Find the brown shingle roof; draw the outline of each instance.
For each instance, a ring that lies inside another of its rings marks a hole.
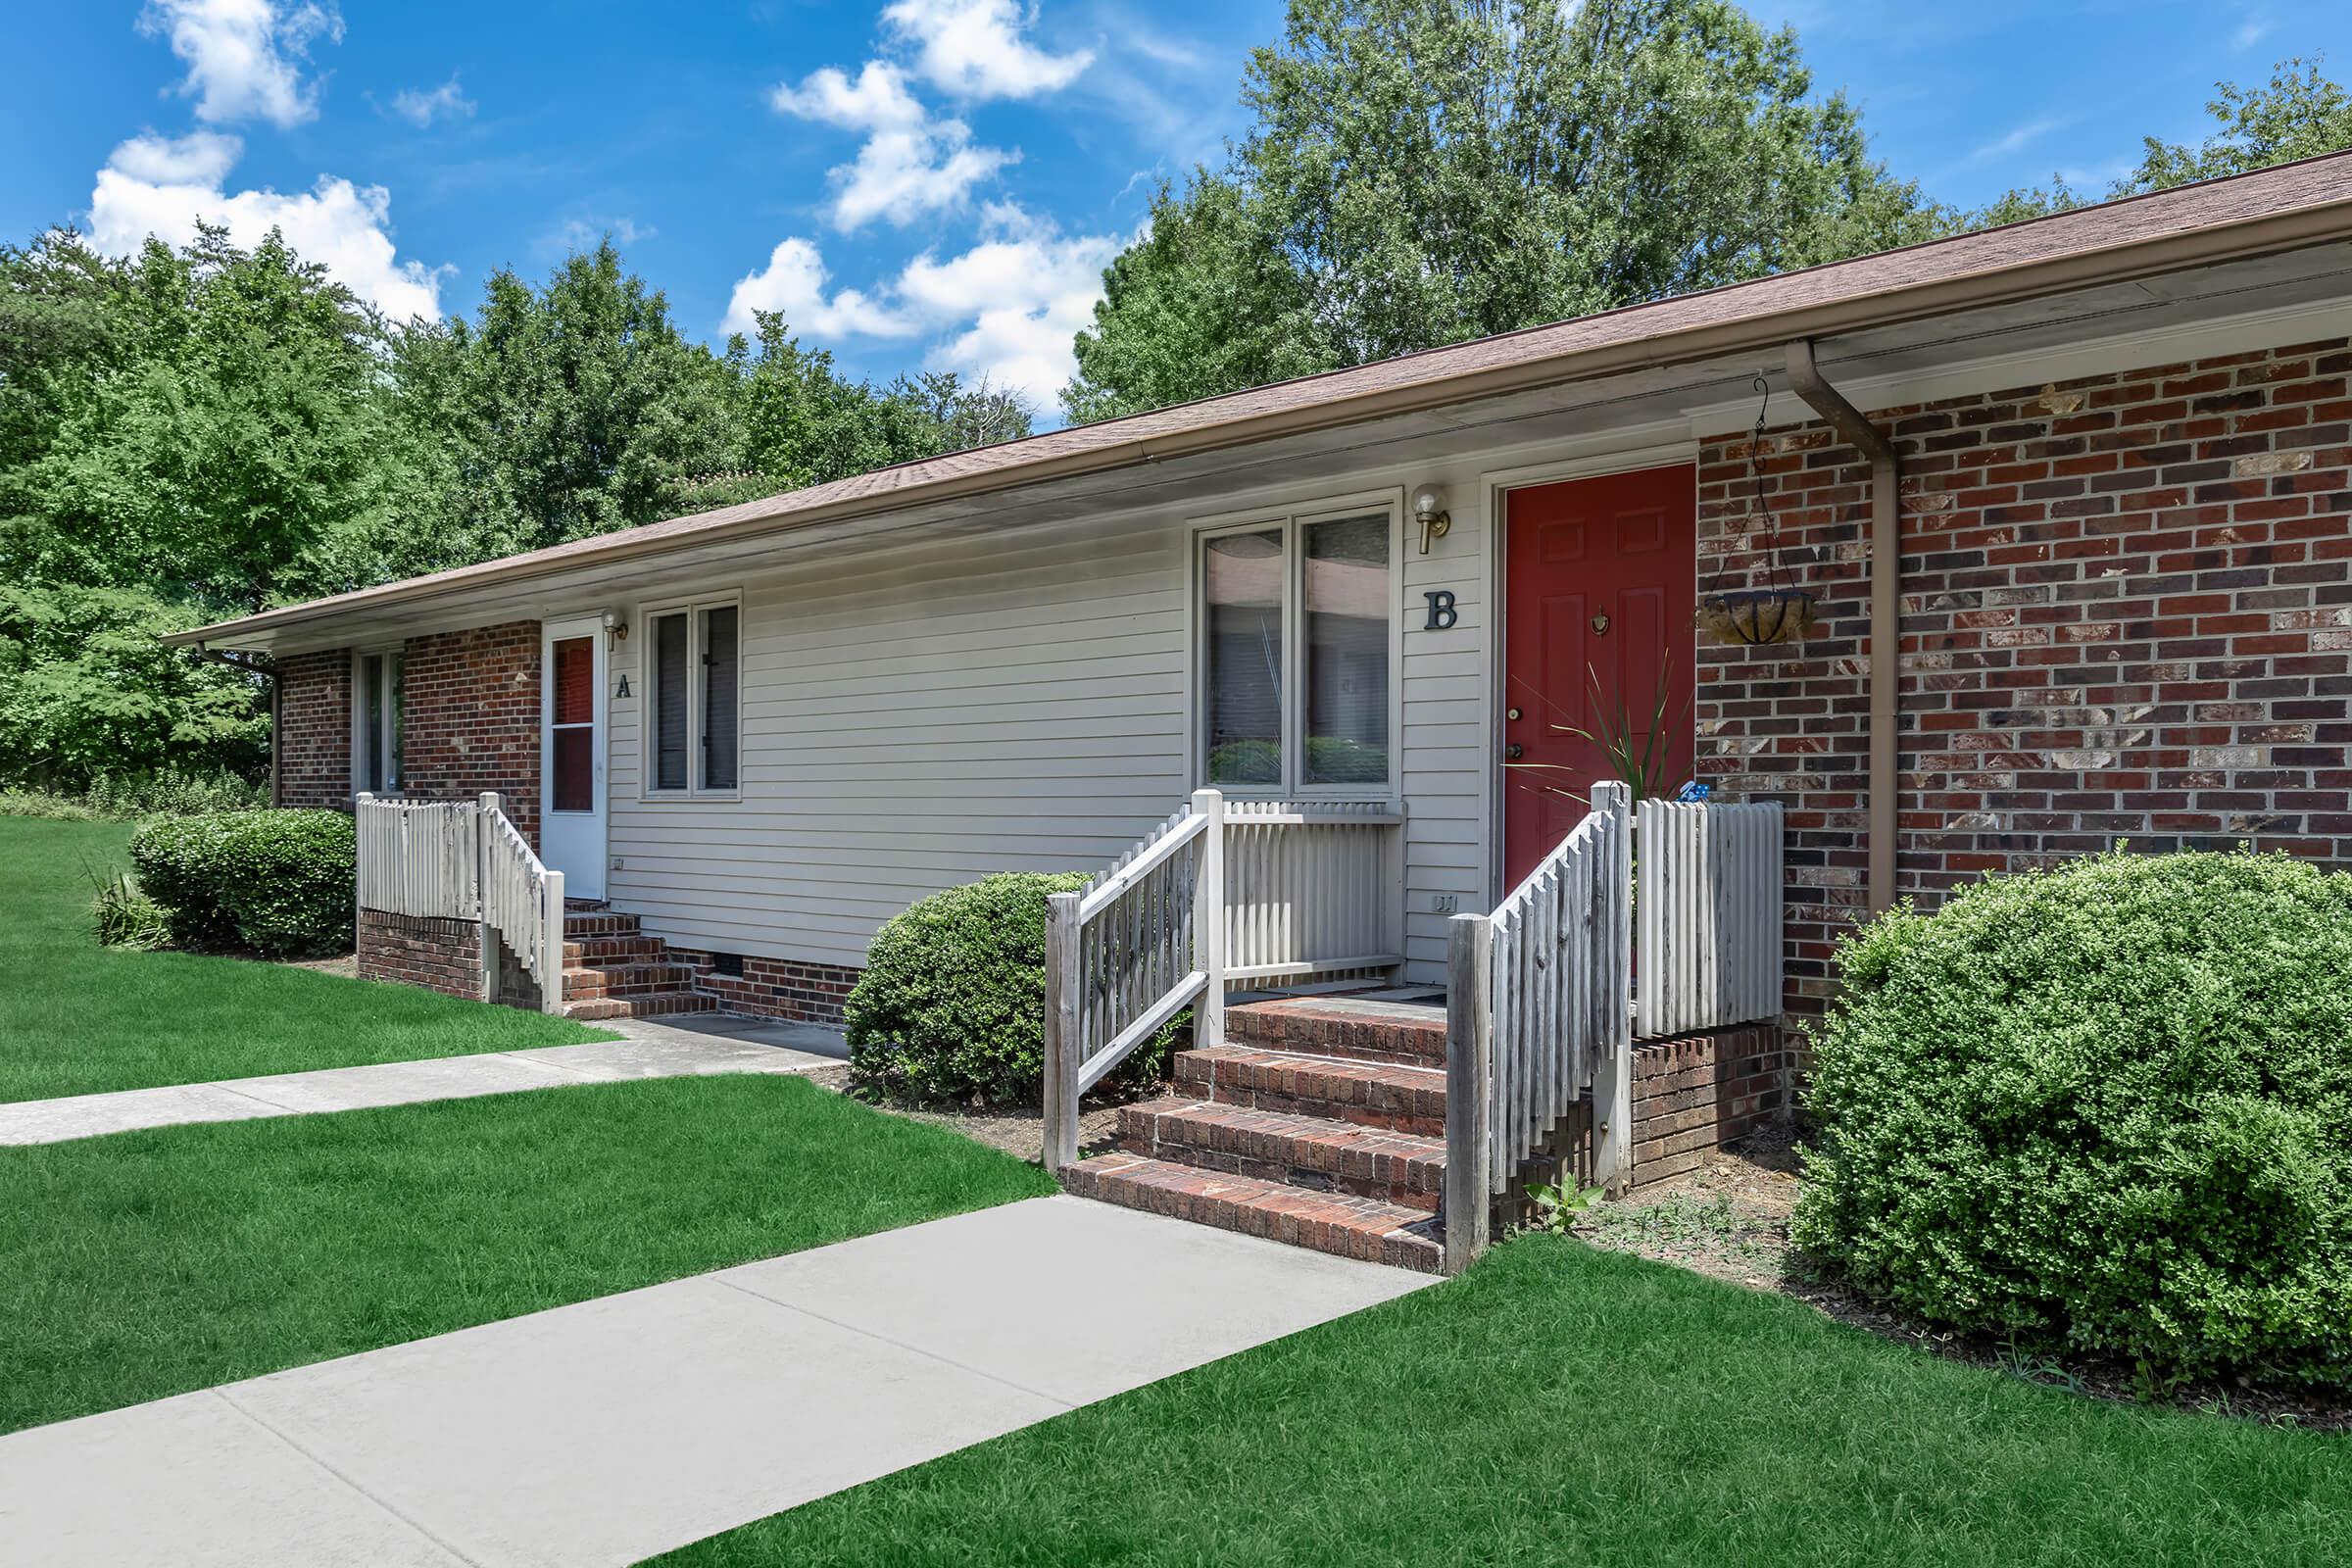
[[[1919,245],[1394,358],[1372,364],[882,469],[760,500],[265,612],[167,639],[220,641],[356,609],[653,552],[732,533],[757,533],[980,493],[1487,396],[2031,297],[2352,236],[2352,151]]]

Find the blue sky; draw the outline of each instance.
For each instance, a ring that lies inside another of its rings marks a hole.
[[[834,6],[776,0],[655,6],[279,0],[56,0],[12,8],[0,99],[0,239],[70,221],[120,249],[151,229],[183,235],[199,211],[250,241],[271,222],[392,314],[471,312],[493,268],[542,274],[570,247],[611,231],[632,266],[666,292],[684,328],[716,341],[754,306],[785,310],[799,332],[866,375],[931,367],[993,374],[1050,409],[1105,261],[1137,229],[1152,182],[1209,158],[1245,126],[1236,92],[1247,51],[1280,32],[1276,0],[1194,0],[1178,8],[1120,0],[880,0]],[[1879,157],[1942,199],[1969,204],[2057,172],[2096,188],[2133,162],[2140,135],[2196,136],[2214,80],[2261,80],[2280,57],[2325,52],[2339,78],[2352,69],[2352,8],[2336,3],[1860,5],[1773,0],[1758,15],[1795,24],[1819,82],[1859,102]]]

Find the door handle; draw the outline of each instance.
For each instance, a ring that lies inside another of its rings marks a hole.
[[[1524,756],[1524,747],[1518,743],[1509,743],[1505,749],[1505,757],[1509,760],[1517,760]]]

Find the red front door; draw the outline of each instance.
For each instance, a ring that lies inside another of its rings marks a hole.
[[[1670,793],[1690,776],[1694,743],[1690,715],[1694,644],[1690,623],[1695,588],[1695,474],[1691,465],[1676,466],[1512,490],[1505,497],[1504,852],[1507,889],[1533,868],[1584,816],[1592,784],[1620,776],[1601,746],[1573,732],[1607,740],[1623,727],[1631,730],[1635,752],[1650,751],[1653,781]],[[1651,735],[1664,687],[1663,734]]]

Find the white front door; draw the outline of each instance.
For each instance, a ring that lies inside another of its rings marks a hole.
[[[606,662],[601,619],[547,622],[543,628],[543,695],[540,856],[550,868],[564,872],[567,898],[599,900],[605,897],[607,858],[606,833]]]

